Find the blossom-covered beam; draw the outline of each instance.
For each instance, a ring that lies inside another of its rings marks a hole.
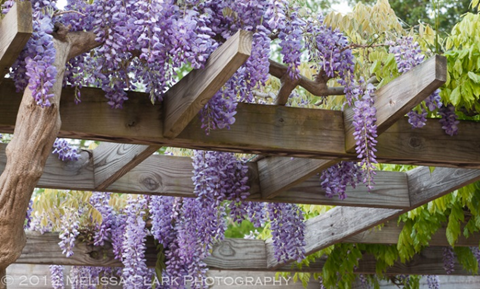
[[[41,234],[33,232],[27,234],[27,242],[22,254],[17,260],[16,264],[46,264],[90,266],[123,267],[122,262],[114,258],[112,247],[108,243],[102,247],[96,247],[79,241],[73,249],[74,253],[69,259],[63,255],[57,243],[59,239],[58,234],[52,233]],[[272,271],[267,266],[267,255],[264,240],[234,239],[227,239],[214,246],[211,256],[204,260],[209,268],[230,271]],[[411,274],[446,275],[443,266],[442,253],[443,247],[425,248],[421,253],[414,256],[412,261],[405,264],[397,262],[387,270],[387,274]],[[312,263],[308,267],[304,266],[300,269],[294,266],[286,266],[278,269],[278,271],[303,272],[320,272],[327,258],[323,257]],[[372,255],[364,255],[359,263],[357,274],[376,274],[376,262]],[[154,267],[157,260],[157,253],[153,240],[149,238],[145,255],[148,267]],[[454,275],[470,275],[456,262]]]
[[[406,174],[397,172],[378,172],[377,181],[377,186],[370,192],[363,186],[348,190],[349,197],[345,200],[325,197],[325,192],[320,185],[318,178],[314,177],[286,191],[272,199],[263,199],[258,184],[258,172],[255,163],[250,163],[249,170],[250,200],[254,201],[283,202],[313,204],[320,204],[344,206],[357,206],[397,208],[408,208],[410,204],[407,187]],[[103,190],[114,192],[157,195],[168,195],[182,197],[194,197],[192,175],[193,167],[190,158],[159,155],[152,155]],[[91,191],[100,189],[95,185],[98,175],[94,173],[94,166],[92,162],[92,153],[84,151],[80,155],[78,161],[62,162],[54,155],[48,158],[44,172],[37,185],[38,187],[58,189],[85,190]],[[134,161],[137,151],[124,150],[119,144],[116,150],[130,157],[124,158]],[[0,144],[0,172],[5,164],[5,145]]]
[[[152,105],[146,94],[133,92],[129,93],[129,99],[123,109],[114,110],[109,107],[102,91],[92,88],[82,88],[82,103],[77,106],[74,102],[74,89],[64,88],[62,94],[61,114],[62,120],[61,137],[67,137],[109,141],[122,143],[143,144],[241,152],[250,152],[258,154],[285,155],[308,158],[347,159],[356,159],[355,154],[345,153],[344,129],[342,113],[337,111],[244,104],[239,104],[236,123],[228,130],[212,131],[208,137],[200,127],[200,121],[195,118],[177,138],[171,139],[163,137],[162,121],[159,115],[162,109],[160,105]],[[445,134],[437,120],[432,118],[422,129],[412,129],[406,119],[401,119],[379,137],[377,157],[381,162],[476,168],[480,167],[480,148],[476,145],[480,140],[480,136],[475,132],[480,130],[480,123],[460,121],[458,135],[451,137]],[[0,86],[0,132],[12,132],[20,100],[12,81],[6,80]]]

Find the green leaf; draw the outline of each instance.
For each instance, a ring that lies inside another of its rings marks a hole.
[[[470,71],[468,73],[468,77],[473,81],[478,84],[480,83],[480,75]]]
[[[433,173],[436,168],[436,167],[429,166],[429,169],[430,173]]]
[[[458,106],[460,104],[461,98],[460,88],[457,86],[452,92],[450,96],[450,99],[452,103],[454,106]]]

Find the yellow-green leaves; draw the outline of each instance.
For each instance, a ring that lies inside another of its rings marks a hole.
[[[448,74],[447,81],[441,93],[442,99],[445,103],[450,103],[458,107],[464,107],[468,110],[473,111],[478,111],[478,101],[480,97],[480,35],[478,32],[480,28],[480,16],[477,14],[467,13],[459,23],[452,29],[452,33],[446,40],[445,48],[448,49],[446,53]]]

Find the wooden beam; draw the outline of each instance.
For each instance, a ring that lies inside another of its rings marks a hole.
[[[399,208],[408,208],[410,204],[407,187],[406,174],[395,172],[379,172],[376,179],[377,185],[371,193],[363,186],[347,190],[348,199],[342,201],[337,198],[327,198],[324,191],[321,187],[317,177],[313,177],[305,182],[286,191],[271,199],[263,199],[258,182],[258,172],[255,163],[250,163],[248,172],[250,191],[250,196],[247,200],[263,202],[278,202],[316,204],[343,206],[353,206]],[[192,174],[193,168],[190,158],[159,155],[152,155],[103,190],[113,192],[158,195],[167,195],[181,197],[194,197],[193,190]],[[92,153],[85,151],[80,154],[79,160],[71,162],[62,162],[54,155],[48,158],[44,172],[36,187],[59,189],[84,190],[92,191],[98,189],[95,185],[94,165],[92,163]],[[0,144],[0,173],[3,169],[6,161],[5,152],[6,144]]]
[[[30,2],[21,2],[17,1],[5,16],[0,22],[0,83],[2,82],[5,75],[7,74],[9,69],[13,64],[25,46],[33,32],[32,21],[32,8]]]
[[[95,186],[95,190],[104,190],[117,180],[160,148],[157,146],[122,144],[106,143],[101,143],[97,148],[93,150],[94,172]]]
[[[164,121],[164,137],[173,138],[180,134],[183,130],[205,105],[214,95],[250,56],[252,44],[252,36],[251,32],[239,30],[236,34],[229,38],[223,45],[213,52],[206,63],[204,68],[193,71],[183,78],[167,92],[164,101],[165,106]]]
[[[344,127],[341,112],[335,111],[259,105],[238,104],[237,123],[228,130],[213,131],[208,137],[200,128],[200,122],[195,118],[176,139],[163,138],[163,123],[160,116],[162,106],[150,104],[147,94],[129,92],[128,104],[122,110],[113,110],[108,106],[101,90],[92,88],[82,88],[82,102],[79,106],[74,103],[74,89],[64,88],[60,109],[62,116],[62,126],[59,137],[79,138],[133,144],[143,144],[240,152],[248,152],[260,154],[286,155],[305,158],[342,159],[356,159],[356,155],[344,153]],[[480,123],[462,121],[459,125],[459,135],[452,137],[444,134],[437,120],[431,119],[423,129],[411,129],[406,119],[402,119],[384,133],[379,136],[377,157],[382,162],[443,166],[476,168],[480,168],[480,147],[474,144],[480,142],[480,136],[475,132],[480,130]],[[0,86],[0,132],[12,132],[21,96],[16,93],[13,82],[6,80]]]
[[[85,243],[77,242],[73,250],[74,254],[67,259],[57,244],[59,239],[58,234],[51,233],[41,234],[34,232],[27,232],[27,242],[22,254],[16,262],[18,264],[46,264],[92,266],[123,267],[121,261],[114,259],[111,245],[107,243],[104,247],[96,247]],[[267,253],[264,241],[260,240],[236,239],[227,239],[214,246],[211,256],[204,260],[209,268],[230,271],[271,271],[266,262]],[[442,247],[429,247],[413,257],[411,261],[404,264],[398,262],[387,270],[387,274],[415,274],[444,275]],[[320,272],[327,258],[323,257],[301,269],[290,266],[281,267],[278,271],[301,272]],[[376,262],[373,256],[366,254],[360,261],[356,274],[376,274]],[[154,267],[156,262],[156,253],[153,239],[148,239],[146,252],[145,256],[149,267]],[[454,275],[470,275],[456,262]]]
[[[424,167],[419,167],[407,173],[411,208],[401,210],[341,207],[337,207],[320,216],[307,220],[305,238],[306,244],[305,248],[307,254],[318,251],[336,243],[342,242],[347,238],[385,222],[391,220],[408,211],[427,203],[432,200],[435,199],[480,179],[480,170],[437,168],[431,174],[428,168]],[[273,255],[273,248],[270,242],[267,245],[268,259],[267,263],[269,268],[275,269],[286,265],[290,262],[279,263]]]
[[[258,161],[260,188],[261,186],[262,196],[265,199],[270,199],[295,186],[301,183],[327,168],[339,162],[335,160],[307,159],[283,157],[268,157]]]
[[[446,81],[446,59],[444,56],[436,55],[404,74],[400,76],[377,91],[374,105],[377,110],[376,117],[377,130],[378,134],[382,133],[401,118],[409,111],[430,95]],[[353,110],[345,110],[346,152],[354,152],[356,142],[353,135],[355,129],[353,125]]]

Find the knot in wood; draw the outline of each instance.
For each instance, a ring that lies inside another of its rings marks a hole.
[[[219,254],[223,256],[234,256],[235,254],[235,250],[231,247],[230,243],[224,242],[222,242],[218,250]]]
[[[416,137],[411,137],[409,141],[409,145],[413,148],[418,148],[422,146],[422,141],[421,139]]]
[[[161,177],[157,176],[157,179],[152,178],[151,176],[146,176],[148,177],[143,178],[140,183],[147,189],[150,191],[154,191],[158,189],[161,185]]]

